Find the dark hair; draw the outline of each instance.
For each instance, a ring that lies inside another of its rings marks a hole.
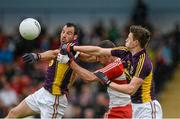
[[[139,41],[141,48],[145,48],[148,43],[150,39],[150,35],[151,35],[150,31],[145,28],[144,28],[141,26],[132,25],[130,28],[130,33],[134,34],[133,35],[133,39],[135,39]]]
[[[78,26],[73,23],[69,23],[71,22],[65,24],[67,25],[64,26],[70,27],[74,27],[74,35],[78,35],[79,33],[79,28],[77,27]]]
[[[105,41],[101,41],[98,45],[99,47],[106,48],[111,48],[115,47],[115,45],[112,41],[108,40],[103,40]]]

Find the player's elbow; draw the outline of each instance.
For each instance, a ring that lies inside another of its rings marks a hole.
[[[128,94],[131,95],[132,95],[136,92],[134,87],[130,85],[128,89]]]
[[[101,56],[99,55],[104,55],[104,51],[103,48],[96,46],[95,46],[93,51],[92,54],[92,55]]]
[[[96,76],[94,76],[94,74],[92,72],[90,73],[89,74],[84,76],[84,78],[83,78],[86,83],[90,83],[95,81],[96,80]]]
[[[97,47],[97,51],[98,55],[102,55],[103,53],[103,48],[99,47]]]
[[[92,82],[88,80],[84,80],[85,83],[90,83]]]
[[[99,47],[98,53],[100,53],[97,55],[110,55],[112,54],[108,51],[111,51],[108,49]]]
[[[93,82],[97,80],[95,76],[94,75],[90,77],[88,81],[88,83],[89,83]]]
[[[95,79],[90,79],[85,81],[88,83],[91,83],[95,81]]]

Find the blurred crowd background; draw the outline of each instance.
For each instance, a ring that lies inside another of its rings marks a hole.
[[[100,41],[109,39],[117,45],[123,45],[129,31],[129,26],[133,24],[141,25],[149,29],[152,33],[152,38],[148,47],[148,51],[153,62],[154,68],[154,77],[156,88],[157,99],[170,79],[171,80],[179,64],[180,52],[180,24],[178,16],[180,12],[180,2],[177,0],[154,0],[150,1],[146,0],[110,0],[112,1],[104,0],[100,1],[94,0],[89,1],[77,0],[76,1],[70,0],[64,0],[60,1],[56,0],[48,1],[49,0],[42,1],[44,0],[37,1],[33,0],[29,1],[15,0],[14,1],[2,0],[0,7],[0,118],[5,117],[10,109],[16,105],[27,96],[41,87],[43,83],[48,62],[39,62],[32,65],[23,64],[21,57],[25,52],[42,52],[51,49],[55,49],[59,47],[59,34],[63,25],[68,22],[75,22],[80,28],[79,45],[97,45]],[[65,117],[78,117],[95,118],[102,117],[108,108],[108,96],[106,92],[106,88],[96,81],[96,83],[88,84],[79,79],[78,79],[71,90],[69,97],[70,104],[65,114]],[[40,36],[36,39],[32,41],[25,40],[19,35],[18,26],[22,19],[29,17],[32,17],[36,19],[40,22],[42,29]],[[99,63],[78,62],[84,67],[92,71],[99,67]],[[38,115],[34,117],[40,117]]]

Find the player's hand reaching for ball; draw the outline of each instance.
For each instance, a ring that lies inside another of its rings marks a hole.
[[[22,56],[24,63],[30,64],[34,63],[40,59],[41,58],[40,54],[36,53],[27,53]]]

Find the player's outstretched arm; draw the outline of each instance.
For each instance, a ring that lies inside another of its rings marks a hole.
[[[73,46],[73,50],[76,51],[82,52],[88,54],[97,56],[104,55],[111,55],[111,52],[112,48],[103,48],[96,46]]]
[[[76,72],[78,76],[86,82],[100,81],[103,85],[108,86],[109,86],[109,85],[111,82],[105,74],[99,71],[95,72],[96,73],[92,72],[88,71],[88,70],[83,68],[77,64],[73,59],[70,63],[71,68]]]
[[[79,57],[78,56],[79,60],[86,62],[97,62],[97,60],[96,56],[91,55],[80,52]]]
[[[54,58],[58,55],[59,51],[60,50],[49,50],[47,51],[46,51],[42,53],[25,53],[22,57],[24,62],[27,63],[31,63],[29,64],[34,63],[40,60],[50,60]]]
[[[143,82],[143,80],[141,78],[133,77],[130,83],[128,84],[117,84],[113,82],[109,84],[109,87],[117,91],[128,94],[132,95],[136,92]]]
[[[50,50],[40,53],[41,57],[41,60],[50,60],[56,58],[54,57],[58,57],[57,56],[60,51],[59,49],[55,50]]]
[[[62,54],[66,55],[71,54],[75,55],[76,53],[77,52],[73,50],[74,44],[73,43],[69,43],[67,44],[63,44],[61,47],[61,52],[60,50],[61,54]],[[79,56],[78,54],[78,59],[82,60],[80,61],[92,62],[96,62],[96,56],[91,55],[86,53],[80,52]]]
[[[100,55],[104,55],[108,56],[106,55],[111,55],[111,52],[112,48],[103,48],[96,46],[75,46],[74,44],[70,43],[68,44],[64,44],[61,48],[63,52],[63,53],[72,52],[72,53],[78,51],[86,54],[98,56]]]
[[[78,65],[73,59],[70,63],[71,68],[78,74],[78,76],[86,82],[90,82],[97,81],[97,78],[94,74],[94,73],[87,70]]]

